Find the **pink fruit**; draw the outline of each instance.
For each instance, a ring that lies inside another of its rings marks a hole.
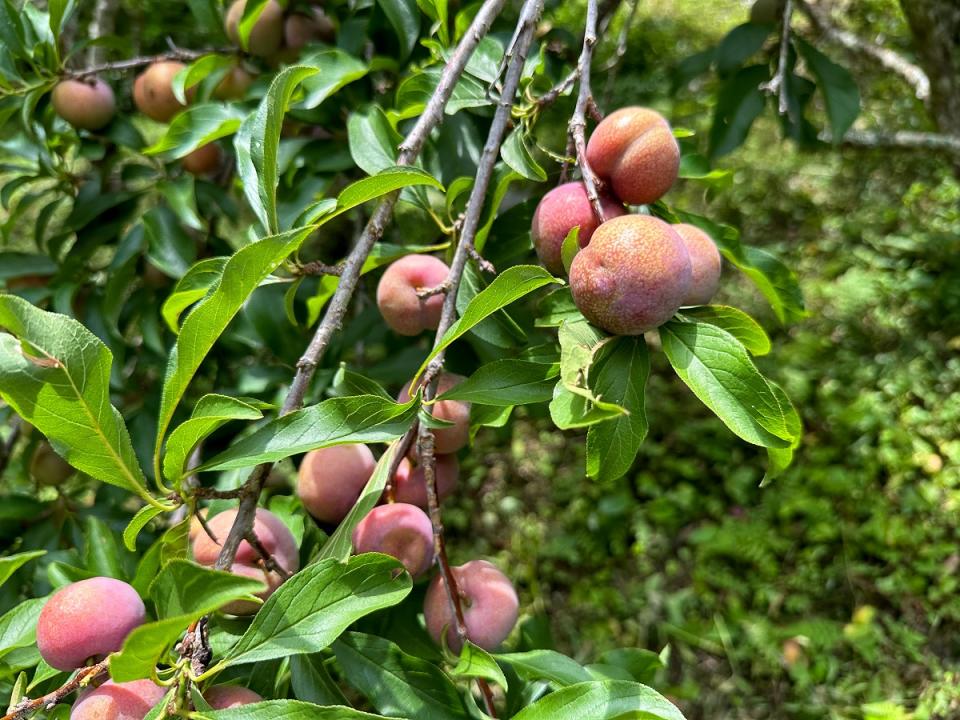
[[[376,461],[368,446],[361,444],[335,446],[311,451],[304,456],[299,469],[297,492],[305,507],[312,516],[323,522],[334,524],[343,520],[356,502],[362,490],[374,472]]]
[[[722,262],[720,253],[716,245],[709,235],[698,227],[687,224],[674,224],[673,228],[684,241],[691,261],[692,277],[691,287],[684,301],[683,305],[696,305],[709,304],[719,288]]]
[[[448,265],[433,256],[412,254],[393,262],[386,270],[378,283],[376,299],[378,307],[387,325],[398,334],[406,336],[415,336],[428,329],[434,330],[438,327],[445,295],[439,293],[423,299],[418,296],[418,291],[432,289],[442,284],[447,278],[449,271]]]
[[[150,680],[146,679],[120,683],[109,680],[97,687],[82,694],[74,704],[70,713],[70,720],[141,720],[165,697],[166,689],[155,684]]]
[[[400,502],[375,507],[355,528],[352,537],[354,547],[357,553],[378,552],[393,556],[399,560],[414,578],[421,576],[431,568],[434,558],[432,526],[429,518],[419,507]]]
[[[469,442],[469,429],[470,403],[457,400],[442,400],[431,405],[432,413],[436,418],[455,423],[450,427],[445,427],[434,430],[435,442],[435,450],[437,454],[447,454],[457,452]],[[464,377],[451,373],[442,373],[439,378],[437,388],[437,397],[463,381]],[[409,381],[402,389],[397,398],[398,402],[405,403],[410,400],[409,387]]]
[[[395,502],[411,504],[427,510],[428,504],[425,475],[422,466],[414,465],[409,459],[404,458],[398,467],[394,480]],[[439,499],[443,500],[450,496],[457,485],[459,476],[459,464],[456,454],[435,455],[435,475]]]
[[[236,685],[218,685],[207,689],[204,693],[204,698],[213,709],[218,710],[232,708],[259,702],[263,700],[261,696],[248,688]]]

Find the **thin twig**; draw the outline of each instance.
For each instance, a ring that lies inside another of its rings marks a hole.
[[[597,31],[598,8],[597,0],[588,0],[582,51],[578,63],[579,89],[576,106],[568,127],[576,152],[577,161],[586,191],[595,215],[600,223],[606,222],[606,218],[598,190],[601,182],[589,164],[586,157],[586,115],[593,102],[591,87],[591,77],[590,70],[594,47],[597,41]]]
[[[441,339],[456,319],[456,298],[478,229],[486,195],[510,120],[525,61],[543,5],[543,0],[526,0],[522,9],[500,97],[478,166],[476,178],[466,208],[461,232],[447,279],[448,288],[433,347],[438,348]],[[434,452],[434,434],[430,428],[421,424],[418,433],[419,460],[424,473],[430,519],[433,530],[435,553],[455,621],[455,630],[461,642],[466,641],[466,629],[458,588],[446,555],[439,497],[436,480],[436,460]],[[436,394],[438,377],[444,363],[444,351],[439,351],[424,374],[424,399],[429,402]],[[496,717],[492,692],[486,680],[478,679],[477,684],[483,697],[489,715]],[[432,413],[431,406],[425,405],[425,412]]]
[[[785,0],[783,12],[781,38],[780,42],[778,68],[776,73],[771,80],[760,85],[760,89],[772,95],[778,95],[778,111],[780,115],[787,114],[790,109],[786,77],[788,70],[789,43],[793,5],[793,0]]]
[[[114,0],[97,0],[94,9],[93,16],[88,29],[88,37],[95,39],[100,39],[110,35],[114,32],[114,22],[116,11]],[[88,49],[88,64],[95,65],[104,62],[104,46],[92,43]]]
[[[334,265],[327,264],[320,261],[311,261],[301,265],[295,269],[295,274],[306,276],[315,276],[320,275],[339,276],[343,274],[343,264],[339,263]]]
[[[437,295],[445,294],[449,289],[449,283],[445,281],[432,288],[427,288],[416,291],[416,294],[419,299],[424,300]]]
[[[53,691],[41,697],[32,700],[25,698],[13,708],[11,712],[3,716],[0,720],[21,720],[34,712],[42,710],[50,710],[62,701],[66,696],[106,675],[109,669],[109,658],[94,665],[82,668],[65,684]]]
[[[578,77],[578,68],[575,68],[563,79],[540,97],[537,101],[538,107],[542,109],[551,105],[558,100],[560,96],[564,94],[572,88]]]
[[[875,132],[869,131],[849,130],[840,140],[840,144],[855,147],[943,150],[954,153],[960,154],[960,136],[928,132],[908,131]],[[833,143],[834,139],[830,134],[825,132],[820,137],[822,141]]]
[[[603,97],[604,105],[609,106],[618,72],[628,49],[629,33],[638,11],[640,0],[632,0],[629,13],[622,26],[619,34],[616,49],[614,55],[603,69],[607,73]]]
[[[155,55],[138,57],[117,61],[103,63],[75,70],[69,69],[64,69],[64,75],[73,78],[81,78],[93,75],[97,75],[108,72],[134,69],[158,62],[173,60],[191,62],[205,55],[212,54],[228,54],[235,51],[229,49],[199,50],[178,49]]]
[[[252,529],[245,538],[257,553],[266,570],[277,573],[285,580],[291,578],[293,573],[279,564],[269,551],[258,538]]]
[[[314,373],[335,331],[340,327],[358,283],[363,265],[376,243],[383,235],[399,196],[399,191],[383,197],[343,266],[339,282],[325,314],[304,354],[299,360],[295,376],[280,413],[284,415],[301,407]],[[486,0],[445,66],[437,87],[413,129],[400,147],[397,165],[409,165],[415,161],[432,130],[442,122],[446,105],[472,54],[505,4],[505,0]],[[261,490],[273,463],[263,463],[255,468],[244,484],[236,518],[219,554],[216,567],[221,570],[230,567],[242,540],[252,527]]]

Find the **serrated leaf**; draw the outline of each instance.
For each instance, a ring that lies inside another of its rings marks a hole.
[[[474,374],[438,397],[437,400],[461,400],[481,405],[508,406],[547,402],[551,399],[559,370],[557,366],[529,361],[513,359],[503,359],[482,365]]]
[[[276,720],[280,718],[284,720],[390,720],[382,716],[359,711],[347,706],[320,706],[297,700],[268,700],[262,702],[254,703],[221,710],[203,712],[200,717],[212,720]]]
[[[123,541],[126,548],[131,551],[136,551],[136,541],[140,532],[151,520],[164,511],[163,508],[156,507],[151,505],[146,505],[137,512],[126,527],[123,533]]]
[[[482,678],[497,684],[508,691],[507,680],[502,670],[490,653],[467,640],[464,644],[455,667],[450,670],[450,674],[456,678]]]
[[[520,126],[509,134],[501,147],[501,156],[506,164],[524,178],[537,182],[544,182],[547,178],[546,172],[533,158],[526,144],[525,137]]]
[[[194,264],[177,283],[171,293],[164,302],[161,309],[161,313],[167,325],[174,334],[179,334],[179,319],[182,312],[191,305],[204,297],[221,279],[224,267],[228,261],[229,257],[214,257],[201,260]]]
[[[331,49],[309,55],[300,61],[300,65],[316,68],[318,73],[303,80],[302,85],[306,96],[297,106],[306,109],[316,108],[326,99],[348,84],[364,77],[370,71],[367,64],[339,49]]]
[[[523,709],[514,716],[514,720],[582,720],[586,718],[593,720],[621,720],[625,718],[643,718],[647,720],[685,720],[677,707],[661,695],[647,686],[627,681],[591,681],[570,686],[549,694]]]
[[[237,132],[248,113],[235,104],[219,103],[204,103],[191,106],[176,116],[167,127],[165,134],[153,145],[143,151],[146,155],[156,155],[165,154],[168,159],[182,158],[197,149],[221,138],[227,137]]]
[[[756,356],[763,356],[771,351],[771,342],[763,328],[754,319],[744,312],[734,307],[715,305],[709,305],[682,309],[681,316],[712,324],[722,328],[738,339],[747,349],[750,353]]]
[[[186,91],[196,86],[213,73],[228,68],[236,62],[232,57],[225,55],[209,54],[201,57],[191,63],[174,77],[172,84],[173,94],[182,105],[189,105],[186,96]]]
[[[374,105],[364,110],[351,113],[347,122],[348,140],[351,156],[358,167],[370,175],[374,175],[385,169],[395,166],[398,146],[402,141],[402,136],[394,130],[382,109]]]
[[[525,652],[513,653],[500,653],[493,656],[498,661],[507,663],[523,678],[527,680],[543,680],[562,687],[585,682],[591,679],[590,674],[578,663],[567,656],[555,651],[542,649]]]

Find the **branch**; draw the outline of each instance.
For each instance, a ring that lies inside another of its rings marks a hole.
[[[93,75],[97,75],[107,72],[134,69],[155,63],[170,60],[176,60],[186,62],[191,62],[205,55],[212,54],[233,54],[236,50],[226,49],[202,50],[190,50],[179,48],[167,52],[155,55],[138,57],[95,65],[77,70],[65,69],[63,74],[70,78],[81,78]]]
[[[441,339],[456,319],[456,298],[468,260],[475,251],[474,243],[487,193],[504,138],[509,124],[526,57],[530,47],[537,21],[543,9],[543,0],[526,0],[519,19],[499,101],[478,166],[476,179],[467,204],[462,229],[446,283],[448,287],[433,347],[438,348]],[[418,433],[418,448],[426,485],[429,514],[433,531],[435,553],[455,620],[455,630],[462,643],[466,638],[466,628],[458,590],[446,556],[442,520],[436,481],[436,461],[434,451],[434,435],[430,428],[421,423]],[[438,376],[443,365],[445,353],[441,350],[430,364],[424,376],[424,398],[429,402],[436,394]],[[486,680],[478,679],[477,684],[484,699],[488,714],[496,718],[492,692]],[[431,414],[431,406],[427,405],[424,410]]]
[[[114,32],[114,19],[116,11],[114,0],[97,0],[88,30],[88,36],[97,40]],[[102,45],[92,44],[88,50],[88,61],[94,65],[102,63],[105,49]]]
[[[335,331],[340,327],[358,283],[363,265],[376,243],[383,235],[399,196],[399,191],[385,196],[378,205],[355,246],[345,261],[337,288],[308,347],[298,363],[297,371],[280,413],[284,415],[301,407],[312,377]],[[437,87],[416,124],[401,146],[397,161],[397,165],[409,165],[414,162],[431,132],[442,122],[446,105],[472,54],[507,0],[486,0],[445,67]],[[222,548],[216,564],[217,569],[229,568],[244,537],[251,531],[261,490],[273,463],[264,463],[256,467],[245,483],[236,518]]]
[[[776,73],[771,80],[760,85],[760,89],[772,95],[778,95],[778,108],[779,114],[783,115],[789,112],[788,94],[786,84],[786,76],[788,71],[789,39],[791,27],[792,7],[793,0],[785,0],[783,13],[781,39],[780,43],[778,68]]]
[[[343,271],[343,264],[338,264],[332,265],[324,263],[320,261],[310,261],[300,266],[295,269],[295,274],[305,276],[329,275],[330,276],[340,276]]]
[[[77,690],[94,682],[107,674],[109,669],[109,657],[99,663],[89,667],[81,668],[67,683],[53,691],[39,698],[32,700],[25,698],[0,720],[22,720],[34,712],[41,710],[50,710],[67,696]]]
[[[582,52],[578,62],[579,92],[574,112],[569,123],[568,129],[576,151],[577,162],[580,169],[586,192],[596,217],[602,224],[606,219],[598,191],[601,182],[590,166],[586,158],[586,142],[585,138],[586,122],[586,114],[594,104],[591,89],[591,79],[590,70],[594,47],[597,41],[597,23],[598,11],[597,0],[588,0]]]
[[[884,132],[850,130],[840,139],[840,144],[853,147],[876,148],[923,149],[945,150],[949,152],[960,154],[960,136],[928,132],[910,131],[904,130],[900,131]],[[834,140],[829,133],[822,133],[819,139],[833,144]]]
[[[607,73],[607,77],[603,96],[605,105],[608,105],[612,96],[617,75],[628,48],[629,32],[638,11],[640,0],[632,0],[629,13],[620,31],[614,56],[603,69]]]
[[[914,88],[916,97],[926,103],[930,98],[930,80],[922,68],[908,60],[897,52],[870,42],[834,24],[825,10],[805,0],[795,0],[797,6],[809,19],[814,29],[827,39],[849,50],[874,60],[887,69],[899,75]]]

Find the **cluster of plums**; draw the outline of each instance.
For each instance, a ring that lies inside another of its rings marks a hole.
[[[147,619],[145,607],[135,588],[124,582],[110,577],[94,577],[67,585],[51,596],[41,611],[36,628],[37,646],[43,660],[55,669],[70,672],[119,650],[127,636]],[[83,689],[71,709],[70,720],[141,720],[165,695],[166,689],[148,680],[117,683],[111,680],[98,686]],[[244,687],[222,685],[209,688],[203,693],[205,701],[214,709],[226,709],[263,700],[258,694]]]
[[[708,304],[720,286],[721,256],[713,240],[699,228],[688,224],[669,224],[650,215],[628,214],[624,204],[643,205],[655,202],[669,190],[679,174],[680,150],[667,121],[655,111],[640,107],[627,107],[613,113],[600,122],[587,143],[586,159],[608,193],[600,199],[606,220],[601,224],[595,215],[582,181],[565,183],[546,193],[535,211],[530,235],[542,264],[555,275],[563,274],[562,245],[569,232],[577,226],[580,250],[574,258],[569,271],[570,290],[577,307],[591,323],[615,335],[639,335],[656,328],[671,318],[681,306]]]
[[[330,42],[333,38],[335,27],[319,6],[312,6],[305,12],[284,13],[283,7],[275,0],[270,0],[263,8],[250,33],[246,50],[252,55],[263,57],[271,66],[294,61],[307,44],[318,41]],[[116,100],[111,86],[97,77],[88,76],[60,81],[52,91],[51,102],[56,113],[76,128],[93,131],[100,130],[110,123],[116,112]],[[136,78],[133,88],[134,104],[140,112],[158,122],[167,123],[185,107],[174,94],[172,87],[174,77],[186,67],[182,62],[171,60],[153,62]],[[242,99],[255,78],[241,62],[236,62],[213,90],[213,97],[222,100]],[[222,164],[222,153],[217,143],[210,143],[193,151],[182,159],[183,168],[194,175],[206,175],[216,172]],[[245,8],[245,0],[236,0],[225,14],[225,31],[234,43],[240,44],[239,24]],[[195,95],[192,87],[186,94],[188,102]]]

